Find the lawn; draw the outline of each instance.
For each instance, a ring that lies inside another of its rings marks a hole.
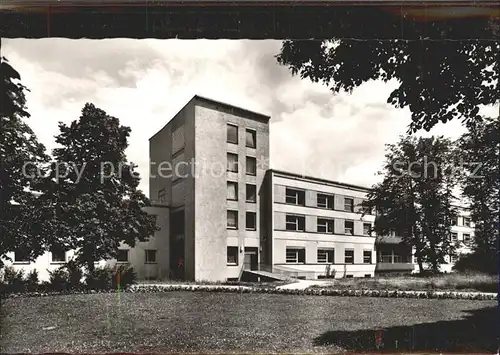
[[[423,291],[432,290],[455,291],[471,291],[492,292],[496,293],[498,288],[498,276],[478,274],[468,274],[453,273],[427,277],[411,277],[407,276],[397,277],[354,278],[350,279],[334,279],[329,287],[340,289],[346,288],[353,289],[382,289],[408,291],[411,290]]]
[[[3,300],[1,310],[0,347],[4,353],[35,352],[61,352],[82,353],[110,352],[215,353],[220,352],[297,353],[340,352],[348,350],[374,350],[376,330],[383,327],[384,349],[412,350],[479,351],[496,351],[498,329],[496,301],[357,298],[343,297],[187,292],[171,292],[150,294],[133,293],[73,295],[33,298],[18,298]]]

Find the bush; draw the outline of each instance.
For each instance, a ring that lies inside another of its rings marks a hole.
[[[131,285],[136,283],[137,276],[135,270],[128,264],[121,264],[115,268],[108,266],[100,268],[96,268],[87,274],[86,279],[86,288],[94,290],[114,290],[119,288],[124,289]]]
[[[123,264],[114,270],[112,279],[112,283],[111,287],[114,289],[118,289],[118,280],[120,289],[124,289],[131,285],[135,284],[137,280],[137,276],[135,271],[131,265],[127,264]]]
[[[23,293],[26,289],[26,282],[24,278],[24,271],[22,270],[17,271],[12,267],[6,267],[3,271],[3,277],[4,289],[5,293]]]
[[[65,268],[65,266],[64,266],[52,271],[49,270],[49,290],[59,292],[70,290],[71,286],[70,277],[68,272]]]
[[[84,286],[82,282],[83,274],[82,268],[78,265],[72,260],[71,260],[65,264],[64,268],[67,273],[68,281],[71,289],[74,290],[79,290],[83,289],[83,285]]]
[[[112,288],[111,281],[111,275],[110,270],[107,266],[102,268],[98,267],[88,271],[86,276],[85,283],[86,288],[92,290],[108,290]]]
[[[453,267],[454,270],[462,272],[475,272],[486,273],[492,275],[498,275],[498,254],[492,253],[489,255],[483,255],[479,253],[462,254]]]
[[[35,292],[39,290],[39,285],[40,283],[38,275],[38,270],[34,269],[26,276],[25,283],[25,290],[28,292]]]

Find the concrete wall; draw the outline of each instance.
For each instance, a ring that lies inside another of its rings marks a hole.
[[[185,212],[185,230],[184,234],[185,246],[184,262],[186,279],[194,280],[194,177],[191,173],[194,159],[194,104],[190,101],[158,132],[150,140],[150,161],[151,165],[150,186],[150,199],[154,202],[158,202],[158,192],[163,188],[165,193],[164,202],[170,209],[161,217],[166,221],[160,222],[164,227],[161,231],[156,233],[155,238],[146,243],[142,243],[137,247],[141,249],[138,253],[144,255],[143,249],[152,249],[157,245],[162,245],[162,255],[168,255],[158,270],[159,277],[163,278],[168,275],[169,263],[169,243],[170,237],[168,223],[170,212],[183,208]],[[160,258],[160,250],[156,257]]]
[[[129,255],[131,264],[134,268],[136,270],[138,279],[153,279],[166,280],[169,276],[169,262],[170,258],[169,251],[169,240],[168,236],[169,226],[169,209],[165,207],[147,207],[143,209],[150,214],[156,216],[156,222],[160,230],[156,232],[154,237],[150,238],[147,242],[143,242],[137,243],[135,247],[130,249]],[[145,250],[149,249],[156,250],[156,263],[145,263]]]
[[[243,264],[245,247],[260,247],[261,219],[259,206],[262,198],[260,191],[269,159],[269,129],[267,121],[257,119],[215,103],[209,103],[202,100],[195,103],[195,145],[196,155],[195,208],[196,212],[195,233],[196,279],[201,280],[219,281],[238,277]],[[236,246],[240,250],[237,266],[227,266],[227,246]],[[227,230],[227,209],[238,210],[238,230]],[[228,152],[238,154],[239,173],[226,172]],[[238,125],[238,144],[227,143],[227,123]],[[238,182],[238,201],[227,201],[227,181]],[[246,127],[257,131],[257,145],[255,149],[246,147]],[[246,175],[246,156],[257,158],[257,169],[256,176]],[[246,183],[256,185],[257,203],[246,203]],[[245,227],[247,211],[256,213],[256,231],[247,231]]]

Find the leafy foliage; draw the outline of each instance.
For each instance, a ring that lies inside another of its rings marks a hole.
[[[53,291],[59,292],[66,291],[78,291],[83,289],[84,284],[82,283],[83,273],[82,267],[78,265],[72,260],[55,270],[49,271],[49,282],[46,286],[48,290]]]
[[[43,195],[39,198],[44,207],[41,212],[46,221],[44,227],[52,238],[50,243],[54,246],[77,250],[75,262],[79,265],[85,265],[89,270],[93,270],[95,261],[114,258],[121,243],[134,247],[137,241],[144,241],[154,234],[156,227],[154,218],[141,209],[150,204],[143,192],[137,189],[140,177],[133,171],[134,165],[126,162],[125,150],[128,145],[127,141],[131,128],[120,125],[119,120],[91,104],[86,104],[78,121],[74,121],[68,126],[60,122],[60,133],[55,140],[61,147],[54,150],[53,154],[55,159],[50,170],[50,175],[39,185]]]
[[[454,247],[451,243],[450,227],[456,214],[451,204],[452,197],[451,188],[454,184],[455,179],[450,164],[453,157],[452,142],[442,137],[425,138],[404,137],[396,144],[387,146],[383,175],[383,181],[372,188],[363,204],[368,210],[377,209],[377,215],[374,228],[378,236],[388,236],[392,230],[401,238],[403,243],[415,248],[415,255],[421,272],[423,272],[423,263],[429,263],[433,272],[439,272],[439,265],[445,262],[445,256],[454,252]]]
[[[87,289],[96,290],[107,290],[111,289],[112,281],[112,276],[113,276],[108,267],[100,267],[98,268],[94,268],[88,271],[86,278],[85,284]]]
[[[129,264],[120,264],[114,272],[112,280],[112,289],[118,289],[116,288],[124,289],[130,285],[135,284],[137,279],[137,275],[133,267]]]
[[[77,290],[81,289],[83,287],[82,280],[83,276],[83,272],[82,267],[78,265],[75,261],[71,260],[64,265],[64,268],[67,273],[68,281],[71,286],[72,289]]]
[[[31,272],[26,275],[25,282],[25,287],[27,292],[35,292],[39,289],[40,281],[38,275],[38,271],[34,268]]]
[[[498,273],[499,260],[500,208],[500,119],[488,119],[474,127],[460,138],[458,142],[459,151],[465,163],[466,173],[461,180],[464,195],[471,201],[471,217],[475,224],[474,255],[469,255],[460,260],[457,266],[458,270],[469,269],[492,273]]]
[[[5,289],[4,293],[20,293],[26,291],[26,285],[24,271],[22,270],[16,271],[15,268],[9,266],[4,268],[2,277],[3,279],[3,286]]]
[[[63,266],[59,268],[51,271],[49,269],[49,287],[51,291],[60,292],[70,290],[71,286],[69,274]]]
[[[128,264],[120,264],[115,267],[105,266],[106,267],[95,268],[88,272],[86,276],[86,288],[93,290],[110,290],[123,289],[135,283],[137,278],[135,270]]]
[[[428,131],[439,122],[445,123],[453,119],[460,119],[467,124],[472,124],[480,120],[479,110],[480,106],[497,104],[500,98],[499,73],[500,42],[475,40],[461,41],[434,41],[424,38],[430,35],[435,38],[446,32],[459,30],[455,27],[448,28],[435,25],[426,27],[425,32],[419,33],[421,40],[380,40],[360,41],[353,39],[315,41],[285,40],[277,57],[279,63],[288,67],[294,75],[328,85],[334,94],[343,91],[350,92],[365,82],[378,79],[386,82],[392,79],[398,80],[399,86],[388,97],[387,102],[399,108],[408,107],[412,114],[409,130],[414,132],[422,128]],[[350,37],[356,37],[355,33],[362,30],[364,23],[359,23],[359,30],[354,23],[350,23]],[[388,26],[380,24],[384,29]],[[412,35],[406,31],[407,37]]]
[[[460,255],[453,267],[455,271],[463,273],[472,272],[481,272],[488,273],[493,275],[498,274],[498,257],[499,256],[495,257],[493,252],[490,251],[487,256],[485,252],[475,251],[472,253],[464,254]],[[478,238],[477,234],[474,238]]]
[[[32,260],[43,253],[44,243],[43,235],[37,228],[37,223],[33,223],[36,219],[33,207],[36,203],[36,197],[30,192],[36,180],[37,173],[36,169],[41,168],[48,160],[44,146],[38,142],[36,136],[25,121],[30,116],[26,109],[26,103],[25,92],[27,88],[21,84],[19,74],[3,56],[0,63],[0,77],[2,88],[0,95],[0,236],[0,266],[3,265],[2,258],[8,259],[7,253],[17,250],[21,250]],[[25,166],[28,161],[32,164]]]

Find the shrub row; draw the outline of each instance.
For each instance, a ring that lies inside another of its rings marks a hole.
[[[497,296],[495,294],[477,293],[443,292],[427,291],[428,292],[410,291],[369,290],[333,289],[309,288],[303,290],[274,288],[268,288],[264,287],[260,288],[242,287],[213,286],[197,285],[133,285],[126,290],[129,292],[150,293],[180,291],[195,291],[216,292],[249,293],[285,294],[300,295],[337,296],[364,297],[402,298],[439,299],[455,299],[478,300],[496,300]]]
[[[73,293],[88,291],[108,291],[118,289],[123,289],[136,282],[136,274],[133,268],[127,264],[123,264],[116,268],[109,267],[109,266],[97,268],[89,272],[84,273],[82,269],[72,262],[69,262],[57,269],[49,272],[49,281],[40,282],[37,271],[34,270],[25,275],[23,270],[17,271],[11,267],[4,268],[0,280],[0,293],[5,294],[21,294],[25,293],[34,294]]]

